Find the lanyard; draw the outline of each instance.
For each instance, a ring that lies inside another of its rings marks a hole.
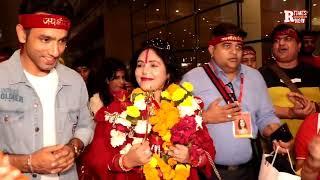
[[[237,99],[235,93],[235,91],[231,82],[227,83],[229,84],[224,84],[222,80],[219,78],[218,78],[220,83],[225,87],[225,89],[228,93],[230,97],[233,101],[237,101],[240,103],[241,103],[243,95],[244,79],[243,75],[241,73],[240,80],[240,91],[239,95],[238,100]]]
[[[224,88],[230,97],[233,101],[237,101],[240,103],[241,103],[243,95],[244,83],[244,78],[243,74],[240,74],[240,91],[239,95],[238,100],[237,99],[235,93],[235,91],[231,82],[227,83],[229,84],[224,84],[224,83],[217,75],[217,78],[219,81],[222,87],[224,87]],[[216,71],[216,70],[212,64],[210,62],[210,66],[214,71],[215,73]]]

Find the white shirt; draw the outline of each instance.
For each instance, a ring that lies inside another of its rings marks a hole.
[[[44,76],[35,76],[31,74],[26,71],[24,71],[27,78],[35,90],[40,99],[40,102],[42,106],[43,114],[43,145],[44,147],[49,146],[56,145],[56,129],[55,124],[56,126],[55,119],[55,100],[57,91],[58,81],[58,75],[56,70],[52,69],[48,75]],[[59,180],[59,177],[55,174],[51,175],[41,175],[41,180]]]

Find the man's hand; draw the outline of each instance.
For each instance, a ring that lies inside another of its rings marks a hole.
[[[274,152],[278,146],[279,147],[278,152],[278,153],[282,154],[286,154],[288,149],[289,151],[293,148],[294,142],[293,138],[292,140],[288,141],[289,142],[284,142],[280,140],[278,141],[279,140],[274,140],[273,142],[273,146]]]
[[[275,140],[271,143],[273,143],[273,148],[275,151],[277,146],[279,147],[278,152],[282,154],[285,153],[286,153],[286,149],[290,150],[289,151],[293,148],[294,142],[293,138],[292,140],[288,141],[289,142],[284,142],[280,140]],[[266,137],[270,137],[272,133],[276,131],[280,126],[280,124],[278,123],[271,123],[266,126],[263,131],[263,136]]]
[[[73,145],[66,144],[68,145],[65,145],[60,149],[54,152],[54,156],[55,154],[56,158],[58,158],[56,162],[57,162],[58,165],[56,166],[60,169],[62,169],[61,172],[64,172],[70,169],[74,163],[75,158],[75,154],[74,149],[72,146]]]
[[[45,147],[31,154],[31,162],[32,168],[35,173],[44,174],[54,174],[59,172],[63,170],[63,169],[58,162],[58,161],[62,155],[60,154],[56,155],[55,152],[60,150],[65,146],[63,145],[55,145],[53,146]]]
[[[240,114],[241,109],[237,103],[233,103],[222,106],[219,105],[219,104],[222,100],[222,98],[217,98],[210,104],[207,110],[203,112],[203,118],[205,123],[211,124],[222,123],[234,120],[236,116],[239,116]]]
[[[297,93],[291,92],[289,93],[288,94],[288,98],[294,105],[294,107],[290,108],[289,107],[288,115],[289,117],[303,119],[307,116],[311,114],[316,112],[316,107],[315,102],[309,100],[309,99],[302,95]]]

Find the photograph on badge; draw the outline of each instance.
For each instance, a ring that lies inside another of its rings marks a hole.
[[[237,138],[251,138],[253,137],[252,132],[252,128],[251,117],[249,113],[247,112],[242,112],[240,116],[233,121],[233,128],[234,136]]]

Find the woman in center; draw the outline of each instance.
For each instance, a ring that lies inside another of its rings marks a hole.
[[[107,110],[113,108],[103,108],[97,112],[95,118],[103,118],[108,125],[100,137],[95,136],[95,138],[104,138],[104,142],[103,151],[99,150],[99,154],[91,154],[102,158],[95,158],[95,162],[88,162],[89,169],[100,179],[194,179],[204,178],[209,179],[215,176],[212,168],[215,152],[213,143],[202,120],[201,113],[201,105],[202,101],[192,96],[192,84],[186,83],[180,85],[170,84],[179,80],[179,70],[169,42],[158,39],[154,39],[146,42],[133,61],[132,66],[136,81],[140,88],[133,90],[131,97],[131,104],[122,112],[110,112]],[[91,146],[103,147],[100,145],[95,145],[95,139]]]

